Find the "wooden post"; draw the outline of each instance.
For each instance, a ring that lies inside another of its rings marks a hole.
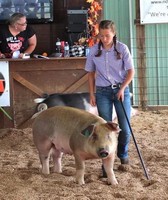
[[[102,10],[100,12],[98,22],[99,22],[103,19],[104,13],[104,0],[98,0],[98,1],[100,4],[102,8]]]
[[[136,0],[136,21],[135,19],[136,27],[136,36],[137,54],[137,64],[138,80],[139,98],[139,105],[142,110],[146,110],[147,106],[147,91],[146,74],[146,60],[145,43],[145,26],[140,24],[140,5],[139,1],[141,0]]]

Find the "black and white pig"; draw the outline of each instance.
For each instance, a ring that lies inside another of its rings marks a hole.
[[[114,162],[117,145],[117,134],[120,130],[117,123],[107,122],[101,118],[84,110],[79,109],[65,106],[56,106],[43,111],[35,119],[33,125],[33,139],[39,153],[39,156],[42,167],[42,174],[49,174],[49,159],[51,154],[54,164],[53,172],[61,173],[62,171],[61,160],[63,153],[73,154],[75,158],[76,170],[76,182],[81,185],[85,183],[84,178],[85,160],[90,159],[102,159],[103,164],[108,178],[108,183],[114,185],[118,183],[115,177],[113,169]]]
[[[85,110],[93,114],[98,115],[97,107],[95,106],[91,106],[90,103],[90,97],[89,93],[85,92],[86,93],[71,93],[63,94],[58,93],[47,95],[49,94],[44,94],[44,97],[35,99],[34,102],[38,104],[37,107],[37,112],[40,112],[47,109],[51,107],[58,106],[66,106],[73,107]],[[113,111],[113,121],[116,117],[116,113],[114,108]],[[36,117],[36,114],[35,115]]]
[[[90,106],[89,101],[89,93],[65,93],[67,94],[61,93],[56,93],[54,94],[49,94],[51,95],[46,94],[42,95],[45,97],[35,99],[34,101],[37,103],[39,103],[37,107],[37,111],[45,110],[45,109],[56,106],[60,105],[61,106],[67,106],[74,107],[86,110],[89,110]]]
[[[89,93],[85,92],[86,93],[69,93],[65,94],[61,93],[57,93],[48,95],[49,94],[44,94],[44,97],[35,99],[34,102],[38,104],[37,107],[37,112],[40,112],[47,109],[51,107],[58,106],[68,106],[82,109],[87,111],[93,114],[98,115],[98,111],[96,106],[91,106],[90,103],[90,97]],[[113,107],[112,120],[115,120],[117,117],[114,106]],[[136,110],[133,108],[131,108],[131,116],[133,116],[137,114],[137,110]],[[36,114],[32,117],[34,118],[36,115]]]

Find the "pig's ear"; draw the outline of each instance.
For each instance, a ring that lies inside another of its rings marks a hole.
[[[88,127],[81,131],[81,134],[85,136],[85,137],[89,137],[92,133],[94,128],[94,124],[89,125]]]
[[[113,131],[121,132],[120,131],[122,130],[118,127],[120,126],[116,123],[110,121],[105,124]]]

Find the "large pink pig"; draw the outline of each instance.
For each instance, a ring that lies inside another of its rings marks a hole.
[[[103,164],[107,174],[109,184],[118,184],[114,174],[113,167],[117,145],[117,134],[120,130],[117,123],[107,122],[103,119],[86,111],[75,108],[63,106],[58,106],[47,109],[38,115],[35,119],[33,126],[33,139],[39,153],[39,156],[42,167],[42,174],[49,174],[49,159],[51,154],[54,164],[54,172],[61,173],[62,171],[61,160],[63,153],[73,154],[75,158],[76,170],[76,182],[81,185],[85,183],[84,180],[84,176],[85,160],[90,159],[95,159],[97,158],[102,159]]]

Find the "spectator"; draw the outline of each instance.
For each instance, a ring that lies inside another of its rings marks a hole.
[[[12,57],[14,52],[19,52],[19,58],[22,58],[24,53],[26,53],[31,54],[34,50],[36,46],[37,41],[35,32],[31,27],[27,25],[26,17],[24,14],[20,13],[15,13],[10,17],[9,22],[7,25],[1,27],[0,32],[0,57]]]

